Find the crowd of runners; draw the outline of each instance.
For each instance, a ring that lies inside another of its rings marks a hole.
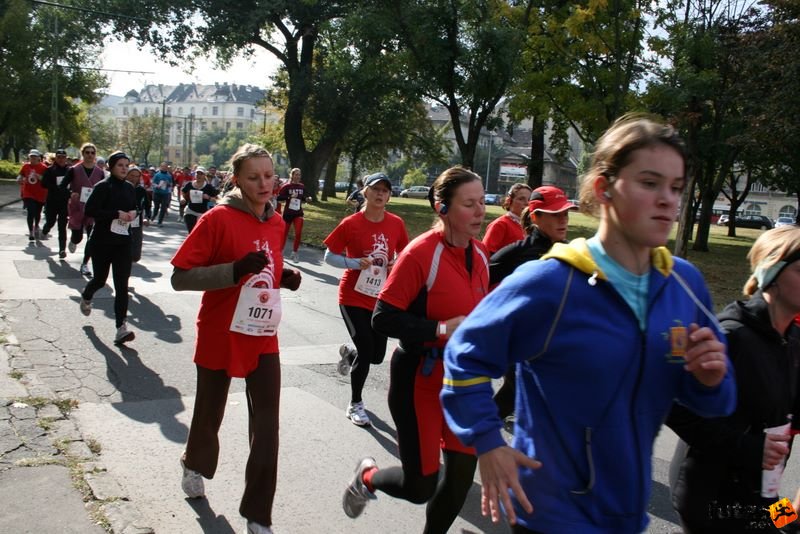
[[[743,290],[749,299],[729,305],[717,319],[704,278],[693,265],[665,249],[686,182],[685,146],[671,126],[633,114],[619,119],[598,141],[575,204],[556,186],[513,185],[504,199],[505,214],[491,223],[480,241],[485,217],[483,178],[457,165],[438,175],[429,191],[432,228],[410,240],[403,219],[389,211],[392,181],[381,172],[366,176],[347,204],[356,211],[342,219],[325,239],[325,263],[342,270],[337,298],[349,343],[341,345],[338,371],[350,378],[351,396],[344,413],[357,428],[371,425],[362,395],[371,366],[383,363],[389,337],[400,340],[390,359],[388,403],[397,434],[399,466],[379,466],[372,457],[353,458],[357,467],[341,498],[345,514],[355,520],[379,494],[427,506],[423,533],[446,533],[463,507],[477,467],[482,481],[482,512],[496,522],[505,516],[515,534],[550,532],[640,532],[647,529],[653,443],[664,421],[682,438],[673,462],[673,501],[686,532],[775,532],[769,514],[800,418],[797,386],[800,369],[800,227],[787,227],[763,233],[749,254],[752,275]],[[232,157],[227,178],[210,167],[141,169],[121,151],[108,155],[106,171],[92,144],[83,145],[80,160],[66,165],[66,151],[57,150],[49,167],[36,150],[19,172],[30,240],[42,239],[57,225],[61,259],[87,236],[80,272],[92,277],[80,297],[80,311],[89,316],[92,298],[113,269],[117,344],[135,338],[126,325],[128,276],[142,254],[142,228],[151,220],[161,226],[175,194],[188,235],[172,259],[174,290],[202,292],[194,354],[198,391],[186,448],[181,458],[183,491],[192,499],[205,496],[205,481],[214,477],[220,452],[218,435],[232,377],[246,380],[250,449],[240,510],[250,534],[271,533],[273,500],[277,483],[281,289],[299,290],[301,273],[285,265],[283,252],[292,229],[291,261],[297,262],[308,195],[296,168],[284,184],[276,177],[272,155],[262,147],[244,144]],[[600,220],[595,236],[567,241],[570,213],[579,210]],[[750,515],[709,513],[738,507],[754,510]],[[514,434],[510,446],[502,432],[504,427]],[[47,221],[40,231],[42,207]]]

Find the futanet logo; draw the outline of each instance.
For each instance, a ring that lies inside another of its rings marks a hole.
[[[791,503],[788,498],[783,498],[769,506],[770,516],[776,528],[780,529],[798,519],[798,516]]]

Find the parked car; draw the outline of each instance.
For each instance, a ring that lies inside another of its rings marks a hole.
[[[502,196],[498,194],[490,193],[485,193],[485,205],[502,205]]]
[[[392,196],[395,197],[400,196],[402,190],[400,186],[398,185],[392,185],[391,189],[392,191]]]
[[[790,226],[795,224],[795,219],[791,217],[779,217],[775,223],[775,228],[779,228],[785,226]]]
[[[405,198],[427,198],[429,193],[429,187],[425,186],[413,186],[400,192],[400,197]]]
[[[748,215],[744,216],[736,217],[735,225],[736,227],[760,229],[765,230],[771,229],[774,227],[772,220],[765,216],[761,215]],[[730,224],[729,220],[728,224]]]
[[[716,224],[722,226],[726,226],[728,223],[729,219],[729,215],[727,214],[721,214]]]

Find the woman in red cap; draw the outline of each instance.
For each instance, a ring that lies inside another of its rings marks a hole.
[[[490,286],[494,287],[521,265],[526,262],[540,259],[556,242],[566,242],[569,217],[569,211],[578,209],[577,205],[569,201],[562,190],[554,186],[543,186],[534,190],[527,205],[521,216],[521,227],[528,236],[524,239],[507,245],[496,252],[490,259]],[[498,406],[500,418],[504,420],[513,414],[515,398],[515,367],[511,366],[504,378],[503,384],[494,397]]]
[[[376,173],[367,177],[363,192],[365,208],[343,219],[324,241],[326,246],[325,259],[328,264],[345,269],[339,287],[339,307],[350,336],[355,346],[355,350],[344,344],[340,349],[341,361],[339,365],[339,374],[350,374],[351,384],[351,399],[346,412],[347,417],[357,426],[367,426],[371,424],[364,407],[362,393],[371,364],[380,364],[384,359],[388,337],[374,330],[370,324],[378,295],[384,284],[397,254],[404,249],[409,240],[403,219],[385,210],[391,196],[391,182],[385,173]]]
[[[507,213],[491,222],[487,227],[483,242],[490,254],[493,254],[508,244],[524,239],[524,235],[521,224],[521,215],[528,202],[531,195],[531,187],[522,183],[516,183],[509,190],[503,202],[503,207]]]

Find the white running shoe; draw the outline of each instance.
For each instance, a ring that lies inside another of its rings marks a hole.
[[[354,348],[347,344],[342,344],[339,349],[340,360],[337,366],[337,370],[340,375],[345,376],[349,374],[351,370],[352,364],[357,356],[357,352]]]
[[[88,278],[92,278],[92,273],[88,265],[89,264],[82,264],[80,267],[80,274]]]
[[[354,476],[350,483],[347,487],[342,500],[343,508],[346,515],[351,518],[356,518],[361,515],[369,500],[376,500],[375,494],[370,492],[363,480],[363,475],[365,471],[377,467],[375,460],[369,456],[361,459],[356,467]]]
[[[80,310],[83,315],[88,317],[91,313],[92,309],[92,305],[91,301],[87,300],[86,300],[81,297],[79,307],[80,305]]]
[[[263,525],[254,521],[248,521],[246,530],[244,534],[274,534],[271,528]]]
[[[354,424],[362,427],[371,425],[371,422],[364,408],[363,400],[362,402],[350,403],[346,411],[346,415],[351,421]]]
[[[182,458],[180,461],[183,472],[181,486],[185,494],[190,498],[195,499],[203,497],[205,495],[203,478],[201,474],[186,467]]]
[[[299,260],[297,251],[293,251],[290,258],[290,261],[297,263]]]
[[[71,241],[68,244],[68,249],[70,253],[75,253],[77,246],[77,244]]]
[[[123,323],[117,330],[115,337],[114,343],[118,345],[131,341],[135,339],[135,332],[128,330],[127,325],[124,321]]]

